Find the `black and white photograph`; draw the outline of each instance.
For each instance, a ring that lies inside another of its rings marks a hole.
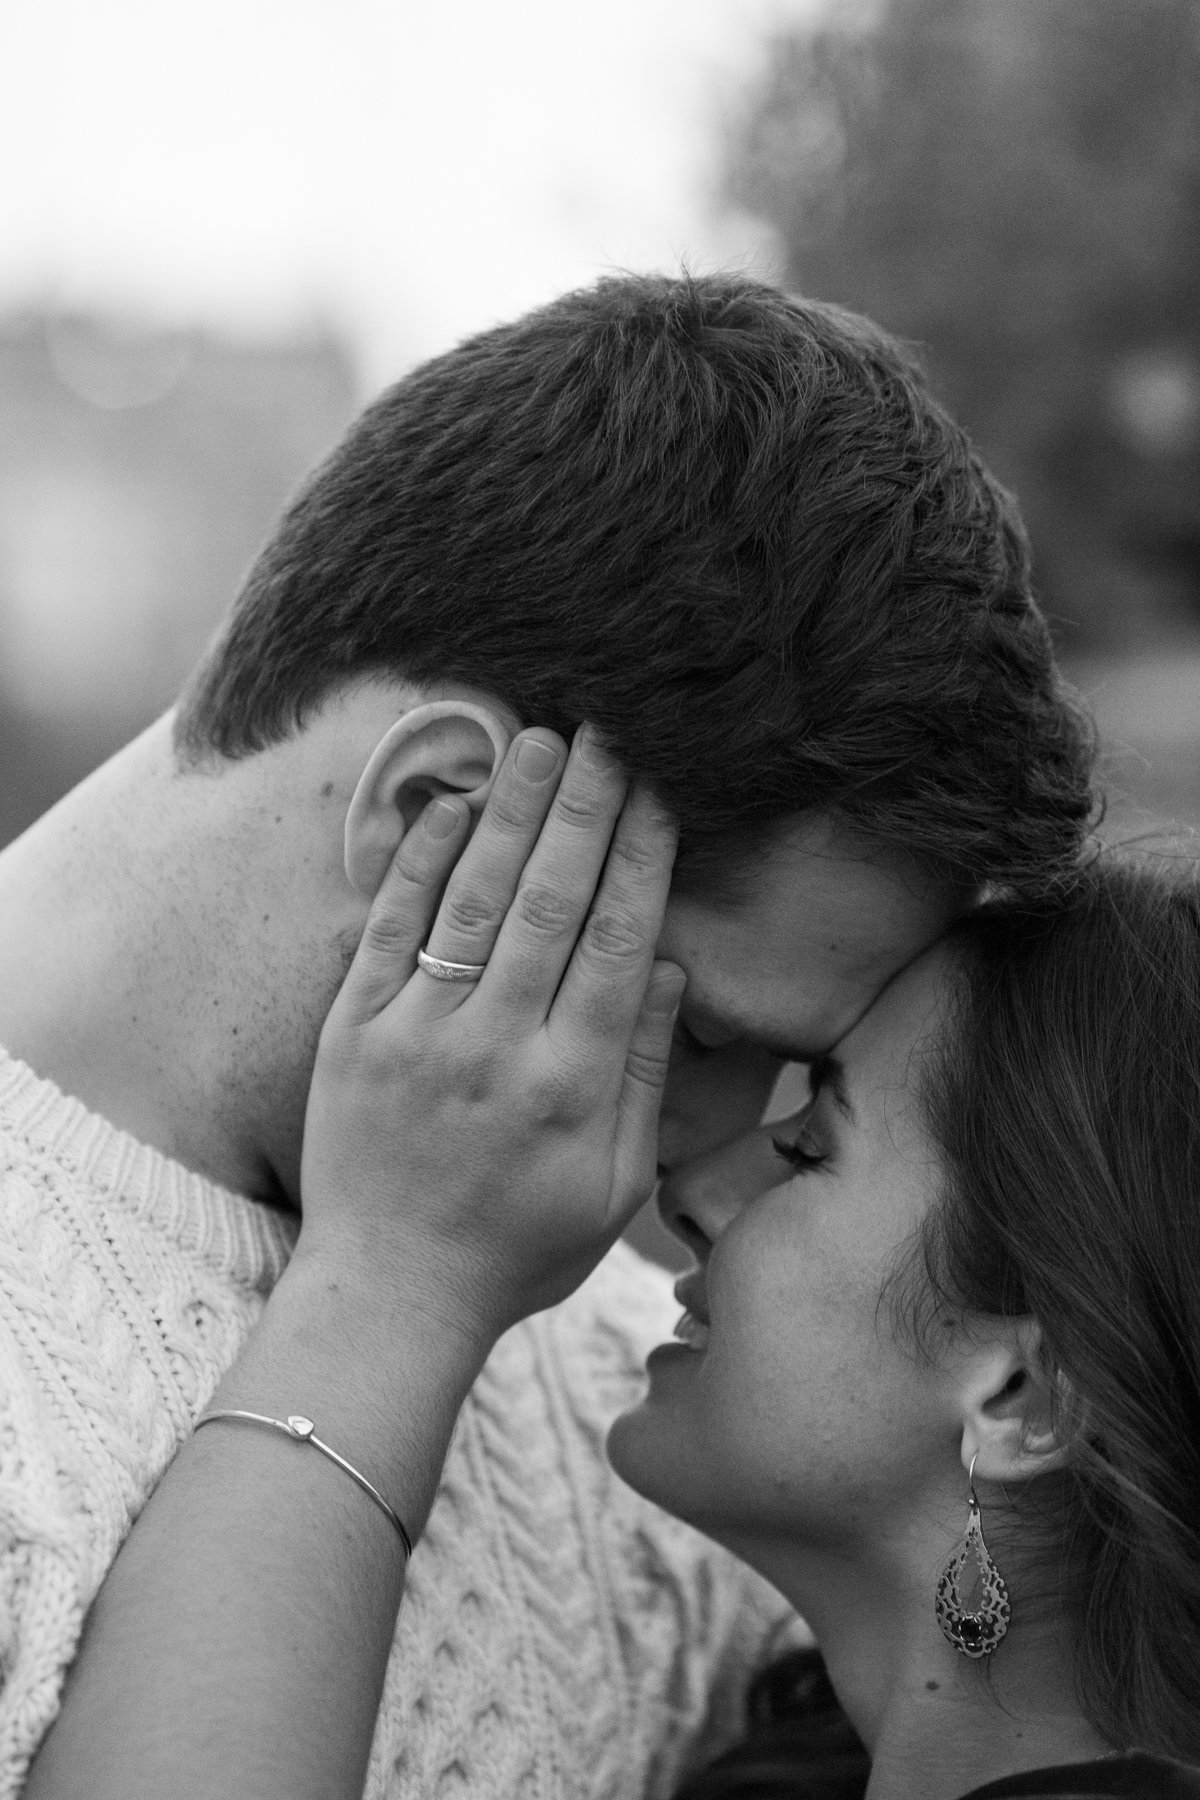
[[[0,1800],[1180,1800],[1200,1796],[1200,0],[203,0],[3,0],[0,31]]]

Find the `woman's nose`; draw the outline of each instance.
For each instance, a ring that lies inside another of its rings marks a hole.
[[[772,1127],[766,1126],[745,1133],[716,1150],[674,1169],[661,1183],[657,1202],[664,1224],[703,1261],[715,1241],[750,1200],[788,1178],[772,1142]]]

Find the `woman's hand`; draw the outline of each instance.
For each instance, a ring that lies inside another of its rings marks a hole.
[[[301,1183],[303,1222],[298,1253],[387,1283],[400,1302],[487,1345],[511,1323],[564,1297],[589,1272],[650,1192],[655,1178],[658,1110],[684,978],[678,967],[654,962],[674,852],[674,829],[647,791],[628,791],[617,767],[584,727],[570,752],[548,731],[524,732],[513,743],[470,844],[465,802],[436,799],[406,836],[374,901],[355,960],[322,1032],[308,1106]],[[487,967],[477,982],[439,982],[416,965],[416,950],[427,941],[433,956]]]
[[[535,732],[517,739],[470,845],[464,804],[435,801],[398,850],[321,1038],[310,1098],[302,1170],[303,1219],[297,1251],[210,1404],[283,1418],[299,1410],[389,1499],[415,1539],[428,1515],[460,1405],[496,1337],[510,1322],[563,1296],[601,1255],[653,1183],[658,1105],[682,974],[652,961],[669,879],[674,835],[646,794],[630,796],[608,758]],[[52,1800],[253,1793],[295,1800],[360,1796],[406,1568],[397,1535],[381,1511],[332,1463],[268,1429],[220,1423],[188,1440],[139,1515],[96,1599],[56,1722],[31,1773],[27,1792]],[[489,966],[477,984],[445,984],[415,970],[416,950],[429,936],[434,955]],[[541,744],[552,751],[540,780],[521,752]]]

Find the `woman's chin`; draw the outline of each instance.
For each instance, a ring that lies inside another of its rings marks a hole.
[[[680,1441],[684,1425],[660,1388],[665,1388],[676,1369],[686,1380],[686,1372],[678,1366],[678,1358],[691,1355],[680,1346],[664,1346],[652,1353],[647,1365],[651,1379],[650,1388],[639,1403],[617,1417],[609,1429],[606,1444],[608,1458],[617,1475],[639,1494],[681,1518],[689,1517],[689,1494],[695,1482],[688,1482],[686,1471],[690,1463],[686,1441]]]
[[[656,1490],[662,1485],[662,1458],[654,1454],[656,1433],[653,1419],[646,1416],[652,1410],[644,1400],[639,1404],[618,1416],[609,1428],[606,1441],[606,1451],[610,1464],[623,1481],[643,1496],[661,1501]]]

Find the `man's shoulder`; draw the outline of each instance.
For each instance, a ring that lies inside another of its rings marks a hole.
[[[4,1193],[0,1239],[15,1251],[27,1249],[33,1233],[43,1229],[65,1235],[73,1264],[83,1267],[121,1245],[120,1273],[137,1285],[141,1275],[161,1275],[162,1257],[239,1291],[264,1298],[285,1268],[296,1238],[296,1221],[243,1195],[230,1191],[138,1139],[0,1048],[0,1190]]]
[[[60,1499],[84,1539],[96,1529],[121,1534],[255,1322],[286,1261],[292,1233],[250,1201],[228,1194],[117,1128],[12,1057],[0,1055],[0,1435],[37,1446],[49,1486],[37,1505],[44,1517]]]

